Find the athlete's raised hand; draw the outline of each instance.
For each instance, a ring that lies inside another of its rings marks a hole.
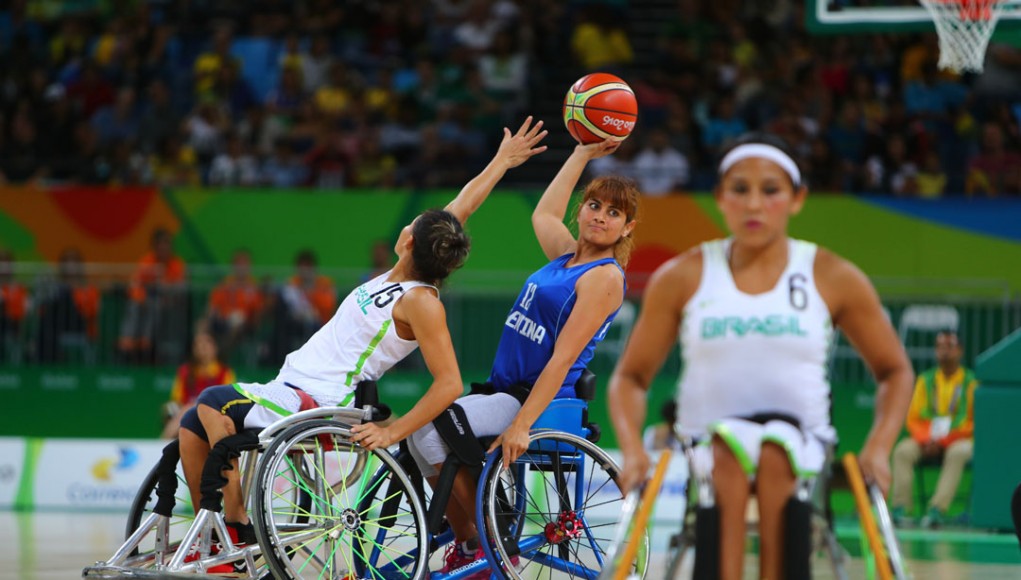
[[[538,121],[533,124],[533,116],[528,116],[516,132],[512,134],[509,128],[504,127],[504,136],[495,158],[503,162],[508,169],[520,165],[536,154],[546,151],[547,147],[538,145],[549,132],[542,129],[543,121]]]
[[[602,141],[585,145],[578,144],[575,148],[575,153],[581,155],[590,160],[606,156],[615,152],[620,146],[623,140],[608,138]]]
[[[515,134],[511,134],[510,129],[504,128],[504,137],[496,154],[483,171],[464,186],[458,196],[444,208],[464,223],[481,205],[508,169],[519,166],[533,156],[546,150],[547,146],[537,146],[546,135],[547,131],[542,130],[542,121],[532,124],[533,117],[529,116]]]

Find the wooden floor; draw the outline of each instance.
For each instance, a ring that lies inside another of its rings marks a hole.
[[[73,580],[81,577],[82,568],[110,556],[123,539],[124,513],[26,513],[0,512],[0,580]],[[963,531],[934,532],[909,530],[900,534],[902,547],[908,559],[910,572],[914,578],[929,580],[1021,580],[1021,554],[1014,536]],[[666,539],[673,530],[655,528],[653,535],[652,578],[660,578],[654,573],[664,568]],[[852,555],[856,554],[856,529],[849,523],[837,528],[838,537]],[[848,567],[850,579],[865,578],[862,561],[852,557]],[[833,578],[826,562],[820,561],[813,567],[818,578]],[[749,555],[746,567],[746,578],[756,578],[755,556]]]

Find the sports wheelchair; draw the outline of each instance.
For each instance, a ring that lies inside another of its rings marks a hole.
[[[706,466],[708,447],[699,445],[692,437],[676,434],[688,463],[688,490],[681,530],[670,538],[665,578],[671,580],[678,578],[715,578],[719,576],[719,531],[711,473],[698,465]],[[847,554],[837,541],[833,527],[833,516],[829,501],[833,447],[828,446],[823,470],[814,477],[799,477],[795,494],[785,511],[789,527],[784,550],[785,578],[797,579],[810,578],[810,560],[813,553],[823,552],[829,557],[834,577],[840,580],[848,580],[846,568]],[[756,522],[749,522],[749,533],[757,533]]]
[[[406,448],[367,451],[350,441],[352,425],[385,418],[390,412],[378,403],[374,384],[362,383],[353,408],[314,408],[286,417],[260,431],[233,435],[215,445],[203,472],[201,508],[195,516],[185,496],[176,440],[167,446],[159,464],[151,471],[134,502],[127,523],[127,538],[110,559],[84,569],[84,578],[173,578],[209,574],[231,563],[234,577],[254,579],[408,579],[459,580],[488,569],[495,578],[519,578],[533,575],[595,578],[603,564],[611,529],[616,525],[623,499],[617,485],[618,467],[593,441],[598,439],[598,427],[587,422],[587,399],[556,399],[534,425],[528,452],[505,470],[499,450],[488,455],[480,467],[476,511],[485,558],[447,574],[430,571],[430,560],[454,537],[442,516],[459,459],[452,455],[450,468],[444,465],[436,492],[431,494]],[[238,547],[231,540],[221,513],[222,469],[238,456],[242,488],[259,543]],[[646,548],[632,568],[643,576],[649,554]],[[595,381],[578,392],[590,400]]]

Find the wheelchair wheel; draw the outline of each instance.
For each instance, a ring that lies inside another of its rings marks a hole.
[[[528,451],[508,469],[503,468],[500,450],[491,455],[481,475],[483,491],[478,500],[478,519],[484,523],[480,530],[483,548],[494,568],[507,578],[595,578],[601,570],[624,504],[624,498],[617,483],[619,468],[607,454],[586,439],[562,432],[541,432],[532,435]],[[631,573],[644,578],[649,558],[648,533],[643,531],[636,560]]]
[[[194,520],[194,512],[187,486],[179,461],[176,470],[177,488],[175,494],[176,503],[169,522],[168,555],[175,551]],[[130,537],[153,511],[156,503],[156,489],[159,476],[159,465],[157,464],[148,473],[134,499],[126,522],[125,539]],[[152,533],[145,537],[140,545],[131,553],[131,559],[139,568],[149,568],[155,564],[156,535]]]
[[[259,464],[254,493],[253,510],[256,532],[270,568],[277,578],[387,579],[394,578],[416,580],[425,577],[427,540],[425,512],[410,480],[394,458],[384,450],[367,452],[349,441],[350,426],[330,421],[313,421],[293,426],[274,438]],[[311,499],[307,508],[286,500],[294,490],[299,490]]]

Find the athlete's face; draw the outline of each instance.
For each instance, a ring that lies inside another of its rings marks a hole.
[[[767,243],[786,233],[789,218],[800,211],[807,194],[805,186],[795,189],[790,176],[777,164],[766,159],[751,157],[737,162],[724,174],[715,192],[716,199],[729,230],[737,240],[755,245]]]
[[[398,237],[398,239],[394,247],[394,251],[399,257],[406,253],[410,252],[411,248],[410,240],[412,239],[412,232],[415,224],[419,218],[417,216],[413,221],[402,229]]]
[[[591,197],[583,202],[578,214],[579,238],[594,245],[607,247],[615,245],[622,236],[629,235],[635,225],[634,221],[628,221],[627,216],[624,210],[608,202],[595,197]]]

